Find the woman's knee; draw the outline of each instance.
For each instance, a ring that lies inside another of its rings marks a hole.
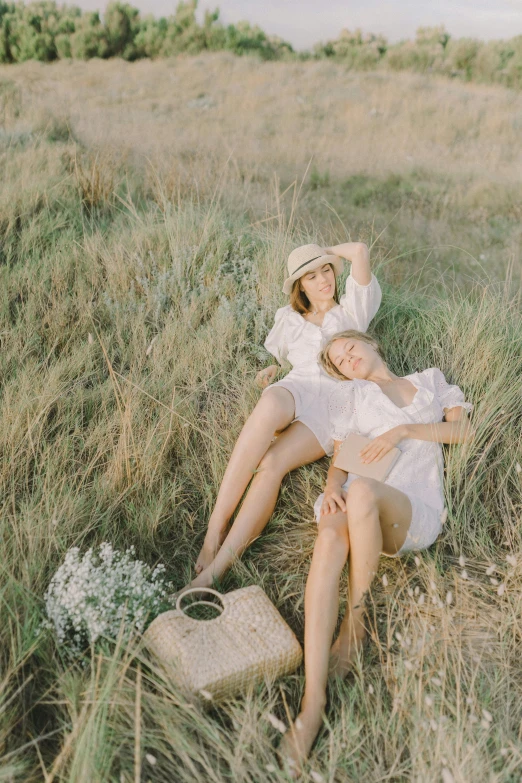
[[[343,564],[348,555],[349,547],[349,539],[347,526],[343,524],[341,525],[325,525],[319,528],[319,530],[314,549],[314,554],[318,554],[327,558],[329,562],[333,563],[335,559],[341,560]]]
[[[287,464],[283,454],[276,448],[277,442],[271,445],[261,460],[258,467],[258,471],[271,476],[280,480],[283,478],[290,469]]]
[[[359,518],[375,510],[378,505],[378,483],[374,479],[366,478],[357,478],[352,482],[348,488],[346,498],[348,521]]]

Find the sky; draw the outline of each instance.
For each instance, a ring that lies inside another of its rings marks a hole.
[[[418,27],[443,24],[453,37],[507,38],[522,34],[522,0],[199,0],[199,14],[205,9],[220,8],[222,22],[227,23],[245,19],[260,26],[268,33],[278,35],[288,41],[297,49],[307,48],[318,42],[335,38],[342,28],[354,29],[359,27],[365,32],[382,33],[392,42],[405,38],[413,38]],[[126,0],[133,6],[139,8],[142,13],[151,13],[157,16],[169,16],[177,5],[176,0]],[[74,0],[73,4],[87,10],[103,10],[108,0]]]

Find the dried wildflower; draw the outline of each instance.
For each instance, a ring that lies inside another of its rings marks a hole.
[[[467,580],[468,579],[468,575],[466,570],[464,568],[461,572],[461,577],[463,580]]]
[[[414,592],[412,588],[408,588],[407,593],[409,597],[413,597],[414,596]]]
[[[513,567],[516,567],[517,563],[516,557],[513,557],[515,556],[507,554],[505,560],[506,558],[507,563]]]
[[[398,641],[401,641],[402,639],[403,638],[401,633],[396,631],[395,636]]]
[[[493,721],[493,717],[491,713],[487,710],[486,709],[482,709],[482,713],[483,717],[486,721],[491,722]]]
[[[148,762],[150,764],[153,766],[156,765],[157,761],[156,757],[149,753],[145,753],[145,758]]]
[[[460,568],[464,568],[465,564],[465,559],[461,554],[459,557],[459,565],[462,567]]]
[[[275,765],[271,764],[267,764],[265,767],[265,768],[268,773],[273,773],[277,771]]]
[[[428,695],[426,695],[424,699],[426,706],[431,707],[433,704],[433,699]]]
[[[435,719],[431,719],[430,722],[430,727],[434,732],[437,731],[438,727],[438,724],[436,720]]]
[[[490,577],[490,580],[489,580],[492,585],[497,586],[499,585],[499,580],[493,577]]]
[[[384,587],[387,587],[389,582],[388,583],[388,578],[386,574],[385,573],[382,577],[382,583]]]
[[[418,596],[420,592],[420,587],[418,586],[416,586],[414,590],[415,597],[416,596]]]
[[[432,591],[436,591],[437,588],[435,582],[432,580],[430,580],[429,584],[430,588]]]
[[[423,605],[425,600],[425,597],[423,593],[422,592],[419,596],[418,601],[418,605]]]
[[[300,718],[298,716],[295,722],[295,726],[297,730],[302,730],[303,728],[303,724]]]
[[[209,691],[204,689],[199,689],[199,694],[205,699],[209,701],[213,700],[213,695]]]
[[[450,770],[446,767],[444,767],[441,771],[441,773],[442,783],[454,783],[454,778]]]
[[[135,631],[143,633],[148,618],[158,615],[167,599],[167,587],[164,576],[164,566],[160,565],[153,569],[139,560],[134,560],[134,547],[124,553],[114,550],[110,544],[104,542],[96,549],[91,547],[82,557],[78,547],[71,548],[66,554],[65,559],[54,575],[45,594],[47,617],[46,626],[54,628],[59,644],[63,646],[69,654],[78,655],[87,647],[95,644],[102,638],[117,638],[123,627],[127,636]]]
[[[417,556],[415,556],[414,559],[415,564],[417,567],[421,565],[420,564],[421,562],[419,557]]]
[[[280,720],[272,713],[267,713],[266,718],[274,728],[282,734],[286,732],[287,728],[285,724]]]
[[[374,693],[374,689],[372,684],[369,684],[368,687],[368,693],[371,695],[375,694]]]
[[[497,594],[498,596],[502,596],[504,594],[505,590],[505,583],[501,583],[498,587],[497,590]]]
[[[444,508],[440,518],[441,525],[444,525],[447,520],[448,516],[448,512],[447,508]]]
[[[152,351],[154,344],[157,339],[158,335],[156,335],[152,340],[148,346],[146,350],[146,356],[149,356]]]
[[[508,749],[504,747],[500,749],[500,755],[503,757],[507,756],[509,751],[508,750]]]
[[[441,686],[442,685],[442,681],[437,677],[432,677],[431,680],[432,683],[437,686]]]
[[[516,463],[516,470],[517,474],[520,474],[522,471],[522,466],[518,463]]]
[[[314,782],[315,783],[325,783],[324,777],[319,773],[315,771],[311,770],[310,773],[310,777]]]
[[[480,722],[481,727],[485,729],[485,730],[489,730],[490,726],[490,722],[484,719]]]
[[[92,334],[90,333],[88,333],[88,344],[91,345],[94,343],[94,339]]]
[[[486,570],[485,572],[487,576],[491,576],[496,569],[496,568],[495,564],[491,564]]]
[[[413,670],[414,667],[413,666],[412,662],[408,660],[405,660],[404,663],[404,667],[409,671]]]
[[[448,591],[446,595],[446,603],[448,606],[452,604],[453,600],[453,596],[451,591]]]

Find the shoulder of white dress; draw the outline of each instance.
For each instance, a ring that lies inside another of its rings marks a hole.
[[[435,382],[445,378],[441,370],[435,367],[431,367],[419,372],[413,373],[411,375],[417,379],[426,386],[431,388]]]
[[[330,393],[330,399],[349,399],[347,398],[355,399],[357,392],[360,387],[360,383],[359,379],[352,380],[340,381],[335,389]]]
[[[286,305],[282,307],[277,309],[275,315],[275,319],[278,320],[288,317],[289,313],[295,312],[291,306],[292,305]]]

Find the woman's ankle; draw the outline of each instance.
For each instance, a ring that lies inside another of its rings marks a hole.
[[[301,703],[300,712],[311,712],[318,713],[323,711],[326,707],[327,701],[326,690],[314,691],[305,692]]]
[[[351,611],[347,615],[342,621],[340,629],[340,634],[347,635],[361,641],[366,637],[367,631],[364,622],[364,614],[362,614]]]
[[[228,520],[221,517],[215,517],[211,516],[208,524],[207,531],[205,537],[210,540],[216,540],[225,535],[227,531],[228,527]]]

